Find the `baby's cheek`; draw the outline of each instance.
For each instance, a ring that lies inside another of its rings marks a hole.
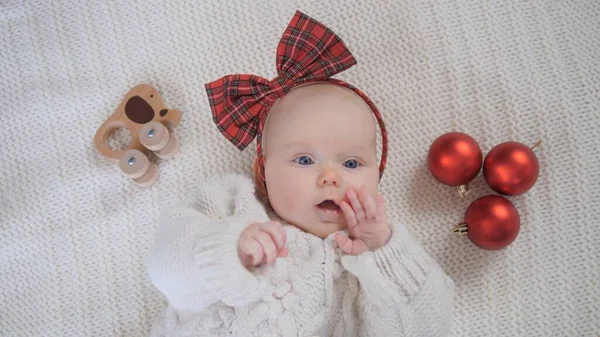
[[[294,194],[289,191],[285,191],[287,192],[285,196],[285,208],[288,212],[295,213],[296,213],[297,210],[300,203],[298,202],[301,197]]]
[[[374,198],[375,198],[378,192],[379,188],[378,189],[378,184],[375,183],[375,184],[370,185],[368,189],[369,189],[370,195]]]
[[[379,188],[379,172],[378,170],[374,170],[370,172],[369,172],[368,176],[366,179],[366,185],[371,195],[371,196],[375,197],[377,195]]]
[[[280,215],[285,217],[290,215],[290,213],[293,213],[298,204],[299,197],[294,192],[293,186],[280,184],[276,188],[277,190],[271,196],[271,203],[274,209],[280,213]]]
[[[306,193],[304,193],[302,185],[297,182],[294,182],[293,179],[288,184],[287,188],[283,192],[286,202],[286,206],[288,210],[296,210],[300,205],[302,200],[306,199]]]
[[[363,186],[367,188],[369,195],[375,198],[377,194],[379,189],[378,182],[378,177],[375,177],[371,174],[366,174],[355,181],[349,182],[348,187],[347,185],[346,191],[351,188],[355,192],[358,194]]]

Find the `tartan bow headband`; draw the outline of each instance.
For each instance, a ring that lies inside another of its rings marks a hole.
[[[270,81],[259,76],[246,74],[228,75],[205,85],[214,122],[222,134],[242,152],[255,138],[257,138],[257,156],[260,175],[263,185],[265,181],[264,170],[264,160],[261,149],[263,128],[268,112],[278,98],[282,97],[295,87],[304,84],[315,82],[329,83],[341,86],[351,90],[362,98],[370,108],[377,119],[382,134],[382,154],[379,169],[381,178],[387,161],[387,133],[380,112],[368,97],[360,90],[349,84],[330,77],[355,65],[356,61],[341,39],[327,27],[297,10],[287,27],[277,47],[276,64],[278,76]]]

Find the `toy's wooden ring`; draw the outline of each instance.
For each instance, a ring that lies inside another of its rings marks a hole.
[[[130,149],[138,149],[141,145],[138,138],[138,130],[131,128],[129,124],[116,119],[108,119],[98,130],[94,139],[96,147],[101,154],[114,161],[118,161],[123,156],[124,152]],[[120,128],[125,128],[130,132],[131,140],[129,144],[124,149],[114,150],[109,146],[109,141],[111,133]]]
[[[169,141],[169,132],[165,126],[159,122],[153,121],[146,124],[140,129],[139,134],[140,143],[150,150],[155,151],[161,150],[166,146]]]

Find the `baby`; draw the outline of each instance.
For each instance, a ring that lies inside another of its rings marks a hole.
[[[168,305],[154,324],[151,336],[443,336],[449,335],[453,302],[453,283],[404,226],[387,219],[384,197],[377,191],[386,161],[387,135],[379,110],[360,90],[329,76],[352,66],[355,61],[338,36],[313,19],[297,11],[281,41],[277,52],[278,77],[271,82],[252,75],[231,75],[206,85],[215,123],[223,134],[242,150],[257,136],[254,182],[243,174],[229,174],[211,178],[191,188],[181,204],[171,207],[162,214],[156,240],[149,254],[148,268],[151,281],[166,297]],[[377,125],[381,128],[383,151],[379,163],[377,159]]]

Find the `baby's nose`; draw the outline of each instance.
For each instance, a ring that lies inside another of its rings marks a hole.
[[[319,179],[319,183],[321,186],[326,185],[339,187],[340,180],[338,176],[338,175],[331,171],[326,171],[328,172],[323,172],[323,173]]]

